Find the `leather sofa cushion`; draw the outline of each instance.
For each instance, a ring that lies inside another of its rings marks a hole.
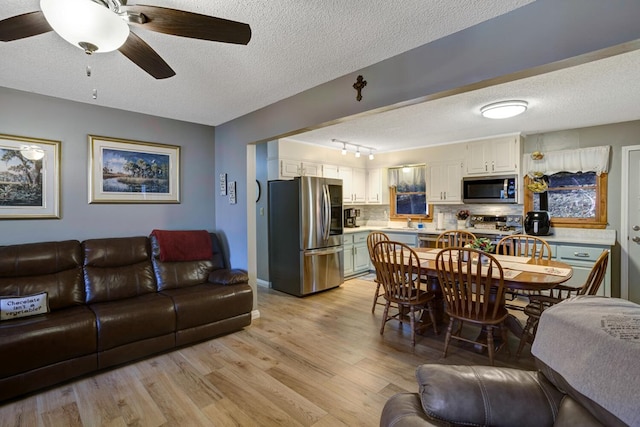
[[[82,271],[82,256],[80,242],[76,240],[14,245],[0,247],[0,296],[23,296],[47,292],[49,300],[49,306],[52,311],[85,303],[85,292]]]
[[[110,238],[85,240],[82,244],[84,255],[84,265],[104,268],[125,266],[143,262],[150,260],[150,248],[148,239],[142,235],[138,237]]]
[[[175,332],[175,314],[172,299],[157,293],[153,293],[122,300],[98,303],[89,305],[95,314],[98,332],[98,350],[102,351],[126,344]]]
[[[66,270],[70,270],[82,265],[82,259],[80,242],[76,240],[67,240],[69,241],[35,243],[4,246],[0,246],[0,277],[37,276],[51,274]]]
[[[430,416],[436,419],[456,424],[477,425],[533,427],[553,425],[563,394],[558,390],[541,374],[536,371],[524,371],[515,369],[480,366],[467,366],[426,364],[419,366],[416,372],[423,409]]]
[[[83,242],[85,271],[86,301],[90,304],[101,302],[120,300],[150,293],[156,292],[156,282],[150,258],[150,247],[147,237],[132,237],[126,238],[91,239]]]
[[[419,395],[415,393],[398,393],[387,400],[383,408],[380,421],[380,426],[387,427],[417,427],[440,426],[449,426],[451,424],[431,419],[426,415],[422,409]]]
[[[248,284],[242,284],[231,286],[208,284],[203,284],[185,288],[164,290],[160,292],[173,300],[176,312],[177,330],[182,330],[234,317],[251,311],[253,302],[253,296],[251,288]]]
[[[208,278],[208,282],[216,284],[225,285],[229,285],[243,283],[248,283],[248,276],[247,271],[240,269],[221,269],[219,270],[215,270],[210,273]]]
[[[0,378],[8,377],[24,372],[86,355],[94,354],[97,349],[97,340],[95,316],[86,306],[78,306],[55,312],[27,318],[17,319],[0,323],[0,340],[2,347],[0,354]]]
[[[168,262],[163,262],[154,257],[153,261],[158,290],[162,291],[164,290],[195,286],[201,284],[206,283],[212,268],[212,264],[210,260],[192,261]]]
[[[603,424],[591,415],[592,414],[576,401],[567,395],[563,400],[560,409],[559,414],[554,427],[605,427],[605,424]]]

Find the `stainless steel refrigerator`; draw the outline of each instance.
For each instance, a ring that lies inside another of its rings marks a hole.
[[[269,248],[269,278],[272,288],[292,295],[303,296],[339,286],[344,280],[342,180],[316,177],[298,177],[292,180],[280,181],[272,181],[268,182]]]

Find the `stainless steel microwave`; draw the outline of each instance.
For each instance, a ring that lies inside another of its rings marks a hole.
[[[504,175],[500,176],[465,177],[462,182],[463,203],[517,203],[518,179],[517,175]]]

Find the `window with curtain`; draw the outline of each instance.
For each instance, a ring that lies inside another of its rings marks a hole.
[[[527,176],[525,176],[525,212],[531,210],[549,210],[553,226],[562,227],[605,228],[607,223],[607,177],[609,157],[609,146],[580,149],[545,153],[542,159],[535,155],[525,154],[524,165]]]
[[[429,218],[429,205],[427,204],[426,185],[426,165],[414,165],[395,168],[389,168],[390,202],[390,218]]]

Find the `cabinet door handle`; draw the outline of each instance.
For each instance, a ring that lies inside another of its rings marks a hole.
[[[589,254],[584,252],[574,252],[574,256],[577,257],[585,258],[589,258]]]

